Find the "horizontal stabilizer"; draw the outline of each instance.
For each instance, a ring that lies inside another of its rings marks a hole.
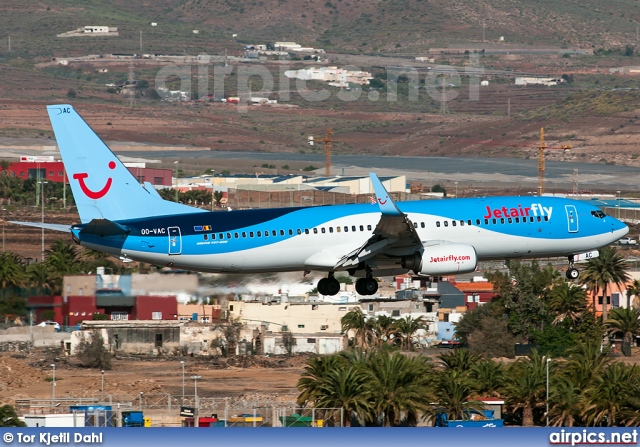
[[[128,228],[115,222],[110,221],[106,219],[94,219],[83,228],[82,229],[79,234],[82,235],[96,235],[101,237],[114,236],[118,236],[120,235],[125,236],[129,234],[131,230]]]
[[[47,229],[45,230],[50,230],[64,232],[70,232],[71,226],[72,225],[64,224],[43,223],[37,222],[29,222],[11,221],[7,221],[10,223],[19,225]]]

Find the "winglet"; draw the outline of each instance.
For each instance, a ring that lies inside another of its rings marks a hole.
[[[390,196],[375,173],[369,173],[376,197],[376,200],[380,208],[381,213],[384,215],[399,216],[403,214],[397,207]]]

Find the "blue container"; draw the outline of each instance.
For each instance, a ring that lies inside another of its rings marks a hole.
[[[144,427],[144,421],[143,412],[139,411],[122,411],[122,427]]]
[[[85,427],[113,427],[116,425],[112,415],[112,406],[94,405],[79,405],[75,406],[70,406],[70,412],[81,412],[85,413]]]

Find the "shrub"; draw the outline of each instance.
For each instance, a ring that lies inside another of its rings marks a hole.
[[[105,369],[111,369],[111,358],[107,349],[104,345],[104,339],[99,331],[96,330],[91,332],[88,336],[85,335],[80,341],[76,350],[76,355],[82,366],[90,368]]]

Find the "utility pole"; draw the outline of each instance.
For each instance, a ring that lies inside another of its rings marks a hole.
[[[332,128],[328,128],[326,132],[326,137],[321,141],[325,143],[325,175],[330,177],[331,173],[331,160],[332,138],[333,132]]]
[[[8,52],[11,52],[11,38],[12,37],[8,36]]]
[[[511,115],[511,111],[510,98],[508,98],[508,102],[507,115],[509,116]]]
[[[140,30],[139,44],[140,58],[142,55],[142,30]]]
[[[483,18],[483,23],[482,27],[483,25],[482,32],[482,41],[484,44],[485,40],[485,32],[486,24],[484,19]]]
[[[42,190],[41,197],[41,221],[42,225],[41,232],[41,262],[44,262],[45,258],[44,237],[44,201],[45,203],[44,194],[44,185],[49,182],[39,182],[41,186]]]

